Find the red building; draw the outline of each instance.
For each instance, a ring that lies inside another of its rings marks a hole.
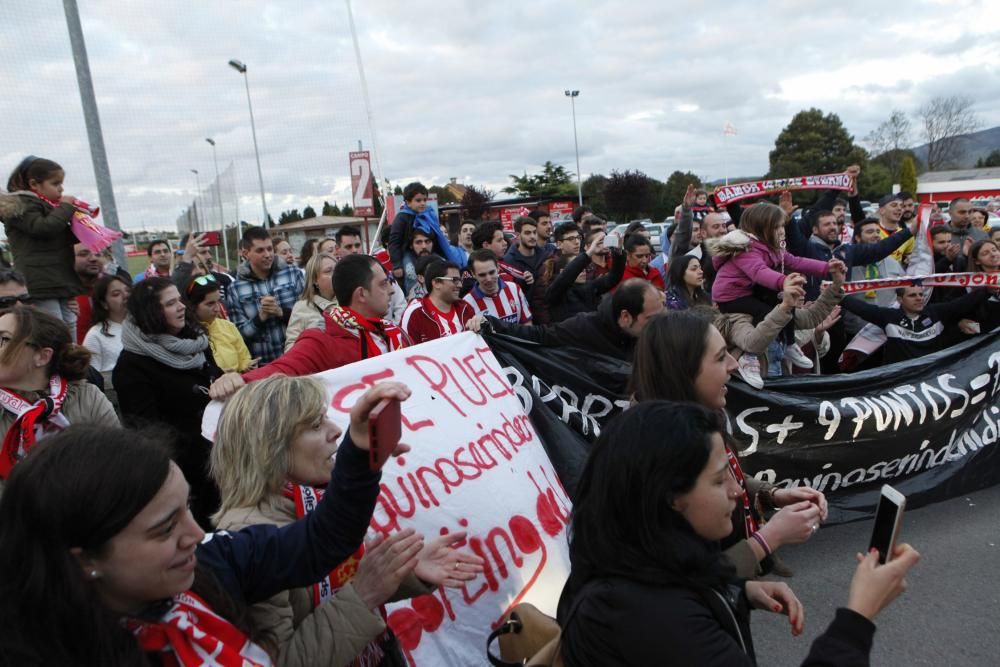
[[[928,172],[918,177],[917,196],[921,203],[949,201],[956,198],[963,197],[970,199],[989,199],[1000,197],[1000,168],[981,168],[974,169]]]

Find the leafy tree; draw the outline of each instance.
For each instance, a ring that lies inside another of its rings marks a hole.
[[[961,148],[959,138],[978,129],[980,123],[972,108],[973,98],[957,96],[947,97],[940,96],[933,99],[918,110],[918,116],[922,125],[922,135],[927,144],[927,166],[930,171],[949,166],[958,159]]]
[[[483,187],[479,187],[468,185],[461,201],[462,208],[464,209],[466,218],[472,220],[482,220],[482,219],[489,207],[489,203],[493,198],[495,193]]]
[[[587,204],[599,215],[603,216],[607,215],[607,206],[605,198],[605,189],[608,182],[608,177],[595,173],[582,182],[582,194]]]
[[[401,186],[397,185],[392,189],[393,195],[397,195],[402,196],[403,194],[403,189]]]
[[[450,191],[446,187],[434,185],[428,188],[429,193],[433,193],[437,195],[437,200],[439,205],[458,203],[458,198]]]
[[[976,168],[981,168],[1000,167],[1000,149],[992,151],[989,155],[984,158],[979,158],[976,163]]]
[[[917,189],[917,172],[913,159],[909,157],[905,157],[902,162],[901,168],[900,183],[901,190],[907,192],[915,194]]]
[[[332,205],[328,202],[324,200],[321,214],[324,216],[340,216],[340,211],[336,204]]]
[[[862,165],[862,172],[858,180],[859,195],[863,199],[874,201],[891,192],[894,180],[888,167],[882,164],[873,161],[867,163],[857,160],[851,164],[856,163]],[[815,193],[806,193],[814,198]]]
[[[854,145],[853,137],[849,134],[836,114],[831,113],[824,115],[821,110],[813,108],[807,111],[800,111],[781,132],[775,142],[775,148],[769,153],[770,167],[767,177],[776,178],[839,172],[851,164],[859,162],[864,153],[862,149]]]
[[[702,188],[703,185],[699,177],[691,172],[682,172],[676,169],[667,179],[662,190],[662,202],[667,211],[664,215],[664,217],[672,215],[677,206],[682,203],[683,197],[688,185],[692,184],[697,188]]]
[[[293,209],[288,211],[284,211],[279,215],[278,224],[281,225],[302,220],[303,218],[297,209]]]
[[[512,180],[512,185],[504,188],[503,192],[525,197],[533,197],[554,196],[572,194],[576,192],[576,187],[572,180],[572,176],[562,165],[556,165],[550,161],[546,161],[540,173],[529,176],[526,172],[521,176],[513,174],[508,175]]]
[[[627,170],[621,173],[613,169],[606,185],[604,194],[609,214],[614,216],[622,222],[647,215],[651,215],[656,202],[656,188],[654,180],[642,172]]]
[[[316,213],[314,209],[309,205],[308,205],[303,209],[302,216],[303,219],[310,219],[316,217]]]
[[[354,214],[353,208],[349,204],[345,204],[341,211],[341,215],[347,217],[352,217]]]
[[[872,154],[882,159],[882,163],[889,169],[893,179],[900,178],[902,162],[905,156],[905,149],[909,147],[912,131],[911,124],[905,113],[899,110],[893,110],[888,119],[884,121],[866,136],[865,141],[868,145]]]

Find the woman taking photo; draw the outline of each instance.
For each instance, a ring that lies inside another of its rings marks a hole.
[[[232,322],[222,316],[222,294],[220,285],[212,274],[205,274],[192,279],[185,288],[186,301],[195,314],[198,321],[207,334],[213,359],[218,367],[223,371],[245,372],[256,365],[240,332]]]
[[[732,515],[744,492],[730,471],[719,413],[691,403],[648,401],[626,411],[606,426],[590,453],[578,486],[570,528],[571,575],[560,601],[561,655],[567,667],[587,665],[697,665],[701,667],[756,665],[749,621],[750,607],[788,615],[793,635],[801,634],[804,622],[802,606],[786,583],[734,579],[728,561],[721,557],[720,541],[733,531]],[[867,665],[874,631],[873,617],[905,589],[904,575],[920,556],[909,546],[897,547],[891,562],[879,567],[877,552],[861,557],[851,584],[846,608],[840,608],[826,633],[818,637],[803,665]]]
[[[705,316],[691,311],[673,311],[650,320],[640,336],[636,348],[631,387],[636,401],[666,400],[695,402],[724,416],[728,379],[738,365],[727,350],[726,341]],[[823,493],[807,487],[780,489],[744,474],[734,451],[734,444],[727,435],[726,447],[732,474],[742,489],[732,534],[724,543],[725,553],[735,566],[738,577],[751,578],[768,573],[774,566],[773,553],[783,545],[806,542],[826,518],[827,503]],[[758,506],[780,510],[763,526]],[[788,576],[783,564],[779,564],[776,573]]]
[[[420,534],[399,532],[384,540],[372,542],[326,576],[325,582],[280,593],[249,608],[256,625],[271,629],[281,665],[402,665],[406,664],[393,633],[387,629],[381,608],[384,603],[430,593],[437,585],[460,587],[482,571],[482,561],[477,556],[451,548],[467,536],[461,531],[429,541],[415,557],[400,558],[393,555],[395,548],[410,554],[409,546],[420,541]],[[237,530],[253,524],[288,525],[306,514],[338,460],[337,443],[341,430],[325,416],[330,401],[322,384],[313,378],[276,376],[247,385],[228,400],[219,423],[211,458],[211,469],[223,501],[215,520],[220,530]]]
[[[192,488],[192,507],[195,517],[203,527],[210,528],[209,517],[218,506],[218,495],[207,473],[210,443],[201,436],[201,418],[209,399],[207,390],[213,380],[222,374],[212,358],[208,338],[192,310],[185,305],[176,286],[167,278],[149,277],[135,286],[127,304],[129,316],[123,324],[123,351],[113,372],[113,378],[125,424],[134,428],[154,423],[172,429],[176,434],[178,462]]]
[[[127,315],[126,304],[133,285],[117,275],[108,275],[99,279],[94,290],[91,320],[93,324],[84,338],[83,345],[92,353],[90,365],[103,374],[107,385],[122,349],[122,335],[123,323]]]
[[[0,502],[0,603],[0,663],[12,665],[271,665],[276,657],[268,629],[254,626],[245,608],[286,589],[306,586],[320,579],[360,548],[379,492],[380,473],[368,470],[368,413],[384,398],[407,399],[410,390],[397,383],[382,383],[367,391],[355,404],[324,499],[310,515],[283,528],[257,525],[237,532],[215,534],[208,541],[188,509],[188,484],[167,453],[168,445],[150,432],[77,426],[46,441],[16,469]],[[419,540],[404,554],[412,558],[423,546]]]
[[[94,424],[111,427],[119,425],[118,419],[110,402],[97,387],[85,381],[91,354],[84,348],[74,343],[64,322],[36,308],[19,304],[0,314],[0,430],[5,434],[0,455],[0,489],[15,467],[39,440],[72,424]]]
[[[700,260],[696,257],[689,255],[684,255],[673,260],[670,264],[668,270],[668,288],[666,294],[666,307],[670,310],[682,310],[696,306],[712,306],[711,296],[703,288],[704,275]]]
[[[305,270],[305,288],[299,300],[295,303],[286,329],[285,348],[286,353],[305,329],[324,327],[323,314],[328,308],[337,305],[332,283],[333,272],[336,265],[336,257],[327,253],[321,253],[312,257],[307,264]]]

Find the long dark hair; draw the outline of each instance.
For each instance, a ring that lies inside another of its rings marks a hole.
[[[160,302],[160,293],[171,286],[177,287],[173,282],[166,278],[158,277],[146,277],[134,287],[127,302],[127,309],[130,316],[138,328],[147,335],[164,334],[168,333],[165,317]],[[194,337],[204,332],[192,308],[188,307],[185,312],[185,329],[178,335],[182,337]],[[181,294],[182,300],[185,295]]]
[[[637,341],[630,383],[630,392],[637,401],[664,400],[698,402],[695,384],[707,346],[707,342],[711,320],[699,309],[671,311],[654,316],[643,329]]]
[[[689,307],[700,305],[711,305],[713,300],[702,286],[698,286],[693,289],[689,287],[685,281],[685,274],[692,261],[701,261],[693,255],[684,255],[673,260],[668,267],[668,286],[673,287],[680,291],[685,298]]]
[[[111,312],[105,304],[107,298],[107,294],[112,284],[116,281],[121,283],[131,290],[132,285],[119,275],[105,275],[100,278],[95,287],[94,291],[91,321],[93,325],[101,324],[101,333],[105,336],[110,337],[109,326]]]
[[[574,580],[580,582],[595,577],[616,576],[653,584],[687,584],[714,586],[722,582],[728,573],[721,562],[719,545],[699,537],[684,517],[672,507],[675,500],[692,489],[709,460],[713,435],[722,431],[718,415],[696,404],[661,401],[648,401],[634,406],[611,421],[602,432],[589,455],[578,485],[570,529],[570,555]]]
[[[69,549],[80,548],[84,553],[100,556],[114,536],[121,532],[160,490],[168,476],[170,465],[170,441],[159,431],[137,431],[88,425],[75,425],[40,442],[12,472],[0,501],[0,606],[0,655],[6,664],[150,665],[134,636],[122,627],[119,616],[106,606]],[[240,606],[223,590],[210,572],[198,567],[193,588],[211,608],[252,636]]]

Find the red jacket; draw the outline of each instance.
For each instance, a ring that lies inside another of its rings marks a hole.
[[[658,269],[651,267],[647,269],[646,273],[642,273],[640,269],[632,267],[627,265],[623,274],[622,280],[619,282],[619,286],[623,282],[632,278],[640,278],[646,280],[651,283],[660,290],[665,290],[665,283],[662,275]]]
[[[360,338],[333,321],[328,314],[324,313],[325,329],[311,328],[303,331],[290,349],[280,357],[260,368],[249,371],[242,376],[246,382],[257,381],[276,374],[284,374],[290,376],[303,376],[322,372],[362,360]],[[404,332],[399,347],[407,347],[410,343]]]
[[[453,313],[457,315],[460,325],[459,331],[447,330],[438,320],[434,313],[436,309],[430,301],[430,297],[426,296],[421,299],[414,299],[409,303],[400,320],[400,327],[415,345],[464,331],[465,323],[476,315],[471,305],[461,299],[453,304]]]

